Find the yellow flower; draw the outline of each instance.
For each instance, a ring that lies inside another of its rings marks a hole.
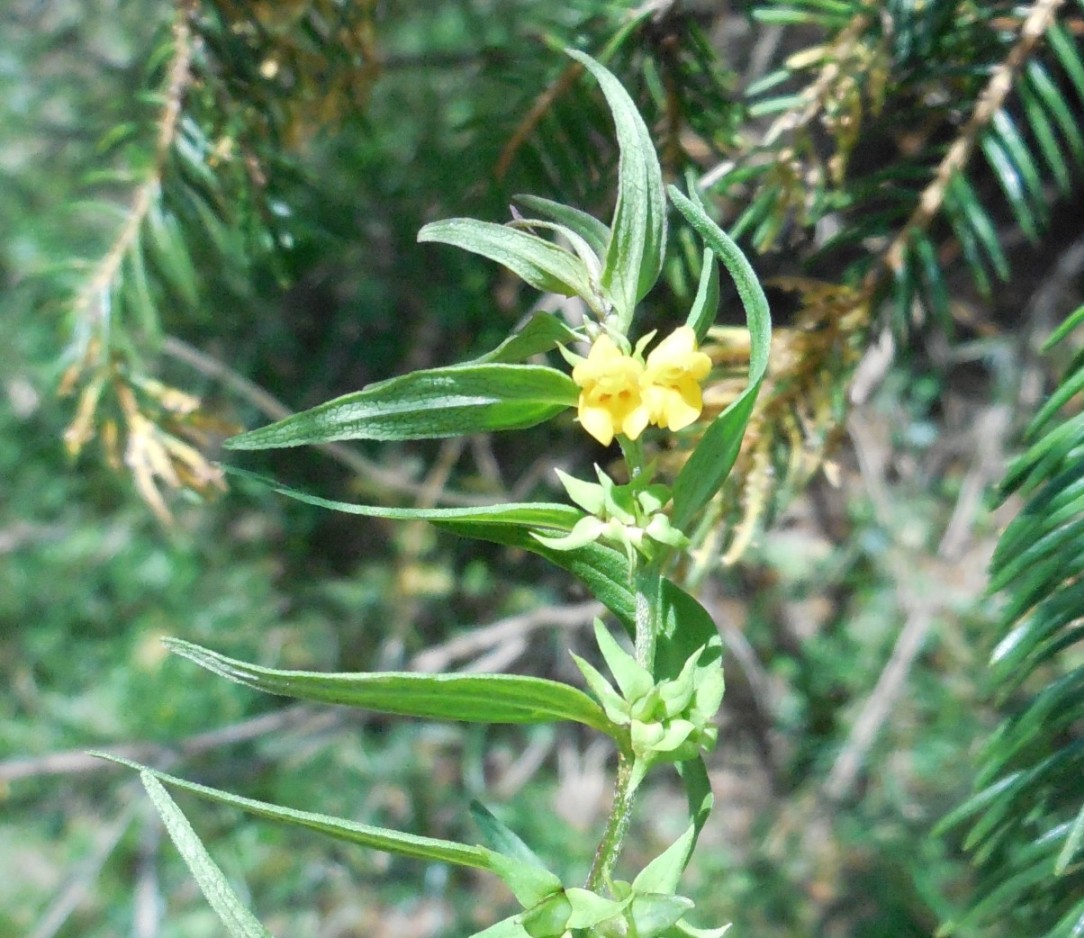
[[[648,413],[641,398],[641,382],[644,366],[640,361],[623,353],[607,335],[603,334],[595,340],[587,358],[580,361],[573,369],[572,378],[581,389],[578,404],[578,419],[586,431],[603,445],[609,445],[619,431],[632,440],[636,440],[648,424]]]
[[[707,355],[697,350],[695,332],[690,326],[683,326],[678,328],[649,354],[641,379],[641,397],[652,424],[675,431],[690,425],[699,417],[703,404],[700,383],[710,373],[711,361]]]

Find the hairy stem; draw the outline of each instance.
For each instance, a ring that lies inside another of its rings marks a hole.
[[[586,887],[596,891],[610,878],[631,819],[631,810],[636,790],[643,775],[643,766],[638,766],[633,758],[623,754],[619,758],[612,806],[604,833],[596,852]],[[635,571],[635,650],[638,663],[650,671],[653,666],[658,625],[657,604],[659,578],[657,573],[649,568]]]
[[[642,570],[635,574],[636,595],[635,600],[635,650],[637,662],[647,670],[653,672],[655,645],[658,628],[656,603],[658,575]]]
[[[629,757],[622,755],[619,759],[612,806],[605,830],[596,852],[585,888],[598,892],[610,878],[631,819],[631,809],[636,787],[633,771],[633,762]]]

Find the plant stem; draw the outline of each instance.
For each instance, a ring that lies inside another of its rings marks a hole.
[[[612,806],[604,834],[597,849],[587,883],[587,889],[597,890],[609,880],[631,820],[631,810],[636,790],[643,776],[642,765],[639,772],[633,758],[623,754],[619,758]],[[650,671],[653,665],[658,624],[657,603],[659,578],[657,572],[648,567],[634,570],[635,596],[635,650],[638,663]]]
[[[655,645],[657,633],[657,612],[653,599],[657,594],[658,574],[645,570],[639,570],[634,574],[635,580],[635,651],[637,662],[649,672],[653,672]]]
[[[596,852],[585,887],[596,892],[610,879],[631,819],[631,809],[635,791],[632,759],[622,754],[619,759],[612,806],[605,831]]]

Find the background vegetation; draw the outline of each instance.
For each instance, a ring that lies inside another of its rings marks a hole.
[[[772,376],[728,497],[708,521],[691,580],[717,616],[729,653],[721,742],[710,764],[719,808],[703,838],[690,891],[708,920],[733,920],[737,936],[929,935],[949,921],[967,935],[1066,935],[1084,913],[1080,858],[1082,667],[1079,649],[1081,434],[1079,334],[1041,354],[1039,345],[1083,301],[1084,7],[1074,2],[796,0],[745,4],[447,0],[421,5],[323,0],[276,3],[11,0],[0,45],[0,265],[8,352],[0,357],[0,934],[217,936],[220,930],[131,780],[81,751],[104,747],[254,796],[432,834],[468,837],[465,804],[481,793],[545,855],[584,865],[606,802],[605,750],[585,748],[572,730],[463,730],[357,717],[256,696],[166,657],[158,640],[170,634],[271,666],[339,670],[385,667],[521,669],[575,679],[564,649],[586,647],[593,606],[527,558],[432,532],[327,514],[222,480],[211,462],[224,435],[410,368],[455,361],[493,345],[540,300],[485,262],[413,241],[423,222],[450,214],[503,219],[512,193],[528,191],[606,212],[616,157],[603,104],[559,50],[570,44],[606,58],[648,115],[668,174],[697,173],[717,212],[771,282],[777,330]],[[334,846],[185,802],[211,849],[275,934],[449,936],[488,922],[508,898],[482,880]],[[549,435],[280,454],[245,463],[328,496],[449,504],[557,492],[552,468],[586,463],[582,441],[559,427]],[[659,786],[643,799],[632,848],[649,858],[679,833],[681,793]],[[649,317],[662,321],[691,291],[698,259],[680,233]],[[717,406],[734,394],[727,371],[743,366],[740,333],[717,335]],[[977,789],[1008,778],[986,810],[934,830]],[[1001,547],[993,596],[986,572],[1002,529],[1015,516],[1034,518]],[[1062,411],[1023,431],[1060,380]],[[1011,454],[1032,450],[994,500]]]

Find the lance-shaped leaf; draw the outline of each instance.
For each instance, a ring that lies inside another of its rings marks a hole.
[[[484,506],[441,508],[409,508],[360,504],[323,498],[291,487],[264,476],[235,467],[225,467],[229,475],[256,482],[290,498],[309,504],[348,514],[397,520],[419,520],[452,525],[457,522],[473,522],[490,525],[569,531],[583,516],[582,512],[571,506],[558,503],[512,503]]]
[[[717,315],[720,297],[719,282],[714,251],[707,249],[703,252],[701,272],[697,292],[685,324],[694,330],[697,343],[701,343]]]
[[[152,773],[143,770],[141,779],[170,836],[207,900],[232,938],[271,938],[270,934],[244,905],[230,886],[221,870],[214,862],[184,815]]]
[[[259,450],[356,439],[385,440],[435,439],[473,433],[525,428],[541,423],[576,403],[579,389],[567,374],[545,366],[489,363],[422,370],[379,382],[261,428],[234,437],[224,444],[231,449]]]
[[[415,859],[447,863],[489,871],[506,882],[522,905],[531,906],[561,889],[562,883],[553,873],[481,846],[416,835],[311,812],[292,809],[244,797],[179,778],[118,756],[97,752],[92,754],[110,761],[127,766],[168,785],[269,820],[310,830],[346,842]]]
[[[661,270],[666,240],[666,216],[665,195],[659,163],[649,132],[634,103],[620,83],[606,68],[584,53],[569,49],[567,53],[590,71],[599,83],[613,116],[620,152],[617,201],[602,276],[602,285],[612,298],[623,332],[627,328],[636,305],[655,283]]]
[[[458,247],[497,262],[510,269],[530,285],[540,290],[568,296],[577,295],[589,300],[594,297],[586,265],[579,257],[555,244],[529,232],[491,222],[464,218],[454,218],[428,224],[420,230],[417,240],[421,242],[438,242]]]
[[[628,560],[624,553],[597,543],[566,551],[551,548],[536,538],[535,533],[571,530],[584,514],[572,506],[546,503],[535,503],[456,508],[413,509],[364,505],[331,500],[308,494],[250,472],[227,466],[230,475],[254,480],[294,499],[340,512],[380,518],[425,520],[461,536],[470,537],[524,549],[543,556],[580,579],[594,596],[614,613],[631,635],[634,631],[635,603]]]
[[[327,835],[335,839],[416,859],[450,863],[473,868],[494,871],[495,852],[483,847],[401,832],[316,813],[288,808],[244,797],[185,780],[120,757],[98,752],[92,754],[150,775],[167,785],[187,791],[215,802],[237,808],[263,818]]]
[[[675,188],[669,187],[671,200],[727,269],[734,281],[746,313],[751,342],[749,382],[746,388],[708,428],[680,472],[673,486],[673,524],[683,531],[721,487],[737,458],[742,438],[767,370],[770,347],[771,322],[767,300],[752,268],[736,244],[709,218],[700,204],[688,198]]]
[[[361,708],[386,713],[433,719],[488,723],[531,724],[570,720],[608,733],[611,724],[599,705],[578,689],[560,682],[529,676],[502,674],[425,674],[409,672],[333,673],[276,670],[233,659],[177,638],[164,640],[170,650],[229,680],[272,694]]]

